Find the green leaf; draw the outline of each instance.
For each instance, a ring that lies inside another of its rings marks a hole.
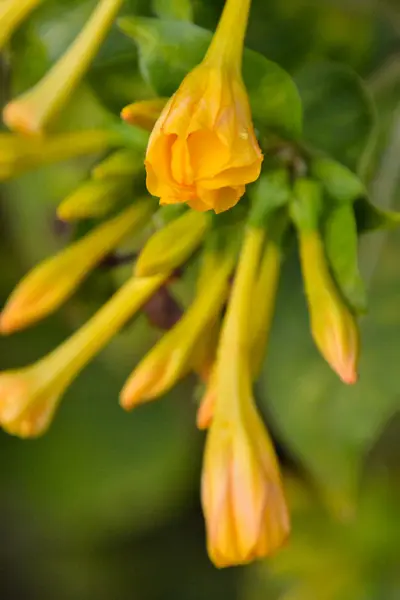
[[[304,109],[304,127],[303,136],[305,141],[313,147],[330,155],[352,170],[357,171],[363,154],[369,141],[375,122],[375,114],[372,101],[361,80],[353,71],[346,67],[335,63],[324,62],[305,66],[297,73],[295,80],[298,86]]]
[[[271,214],[279,208],[284,206],[289,203],[292,195],[288,171],[284,168],[262,173],[260,177],[254,185],[250,187],[248,193],[252,203],[252,210],[249,219],[250,224],[256,227],[265,224]]]
[[[186,74],[202,61],[212,37],[212,32],[192,24],[180,21],[168,21],[146,18],[134,17],[120,19],[118,23],[123,32],[134,39],[140,49],[140,59],[139,63],[142,74],[160,96],[170,96],[176,91]],[[275,130],[285,135],[298,137],[301,129],[301,102],[296,86],[288,74],[280,67],[256,52],[246,49],[244,53],[243,70],[244,80],[248,90],[255,123],[262,129]]]
[[[352,203],[357,199],[366,195],[366,191],[365,187],[359,178],[349,169],[343,165],[327,157],[321,156],[311,159],[311,172],[313,176],[321,182],[327,194],[334,200],[340,203]]]
[[[193,9],[191,0],[153,0],[152,5],[154,13],[159,17],[165,19],[175,19],[189,22],[193,20]]]
[[[355,312],[362,313],[366,311],[367,307],[367,299],[364,284],[359,271],[358,262],[358,242],[357,225],[352,205],[345,204],[330,211],[325,223],[325,238],[326,250],[333,273],[340,290],[350,306]]]
[[[400,226],[400,212],[383,210],[375,206],[365,198],[362,198],[355,203],[355,212],[357,221],[357,225],[359,233],[366,233],[378,230],[389,230],[394,229]]]

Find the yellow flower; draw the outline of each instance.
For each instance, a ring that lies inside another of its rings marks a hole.
[[[65,105],[85,74],[98,50],[100,45],[106,36],[122,4],[122,0],[99,0],[89,19],[74,41],[62,56],[36,85],[5,106],[3,113],[3,119],[6,125],[11,129],[24,134],[35,135],[42,134],[46,128],[48,124]]]
[[[29,273],[19,284],[11,295],[0,316],[0,333],[7,334],[25,327],[54,312],[74,291],[95,265],[101,261],[110,251],[114,249],[123,238],[143,224],[150,215],[152,210],[151,204],[147,198],[137,202],[117,216],[99,226],[85,236],[57,254],[41,263]]]
[[[101,309],[80,329],[56,349],[35,364],[22,369],[0,373],[0,426],[10,433],[24,437],[30,437],[42,434],[48,427],[63,393],[85,365],[100,351],[117,332],[141,307],[156,290],[165,282],[166,276],[156,275],[152,277],[142,278],[131,277]]]
[[[207,438],[202,477],[202,501],[206,522],[208,551],[211,559],[219,567],[246,563],[258,557],[269,555],[282,545],[289,532],[289,519],[277,462],[272,444],[258,414],[252,397],[250,356],[251,340],[251,302],[264,240],[263,231],[250,229],[246,236],[220,340],[215,375],[215,412]]]
[[[355,384],[358,378],[359,340],[359,331],[355,318],[339,294],[328,267],[323,244],[317,232],[300,234],[300,252],[304,283],[309,307],[312,334],[315,342],[322,355],[331,367],[346,384]]]
[[[158,119],[168,100],[167,98],[154,98],[152,99],[135,102],[125,107],[121,112],[121,118],[126,122],[130,124],[141,128],[147,131],[152,131]]]
[[[241,76],[241,58],[250,0],[227,0],[220,23],[206,56],[202,63],[186,76],[180,87],[164,108],[151,134],[146,154],[147,186],[150,193],[160,198],[160,204],[187,203],[194,209],[203,211],[212,209],[217,213],[227,210],[236,204],[245,192],[245,186],[258,178],[261,169],[262,155],[254,132],[248,98]]]

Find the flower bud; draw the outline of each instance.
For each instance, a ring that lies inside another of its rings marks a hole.
[[[247,233],[238,266],[219,344],[215,374],[215,411],[207,438],[203,468],[202,485],[202,503],[206,521],[208,553],[216,566],[221,567],[246,563],[272,553],[281,546],[289,532],[289,520],[278,467],[271,442],[258,414],[252,397],[250,357],[251,339],[251,312],[253,292],[264,240],[263,230],[250,228]]]
[[[136,102],[125,107],[121,112],[121,117],[124,121],[147,131],[151,132],[157,121],[169,98],[153,98],[153,99]]]
[[[100,152],[117,142],[118,138],[115,134],[108,131],[96,130],[82,131],[55,135],[44,138],[31,140],[9,133],[0,133],[0,181],[6,180],[43,165],[51,164],[79,156]]]
[[[358,376],[357,370],[359,354],[359,332],[356,319],[341,297],[328,267],[322,240],[317,232],[300,233],[300,252],[303,277],[310,315],[312,335],[319,350],[333,370],[337,373],[344,383],[353,384],[357,382]]]
[[[112,178],[95,180],[87,180],[77,188],[61,202],[57,209],[57,215],[61,220],[69,222],[77,221],[83,219],[104,217],[128,194],[131,188],[131,179],[128,177],[116,177]]]
[[[50,120],[57,114],[66,103],[84,75],[104,38],[121,6],[123,0],[100,0],[89,19],[75,40],[65,53],[43,78],[34,87],[6,105],[3,112],[3,120],[10,129],[27,134],[41,134]]]
[[[186,211],[183,215],[170,222],[164,227],[156,232],[148,241],[141,252],[136,263],[135,272],[136,276],[146,276],[167,271],[172,271],[185,262],[194,251],[201,243],[210,224],[209,218],[204,214],[200,214],[193,211]]]
[[[23,369],[0,373],[0,426],[10,433],[23,437],[37,436],[43,433],[49,425],[54,412],[65,390],[89,361],[103,348],[114,335],[164,282],[166,277],[162,275],[140,279],[133,277],[125,283],[107,303],[80,329],[51,353],[33,365]]]
[[[43,0],[3,0],[0,3],[0,50],[2,49],[18,26]]]
[[[103,258],[129,233],[140,226],[151,214],[151,206],[147,198],[136,203],[113,219],[99,226],[84,237],[64,250],[35,267],[19,284],[10,297],[0,317],[0,333],[9,333],[27,326],[55,311],[74,291],[91,269]]]
[[[206,211],[211,209],[218,213],[228,210],[238,202],[245,192],[246,185],[256,180],[260,174],[263,157],[254,132],[248,98],[241,75],[241,61],[250,0],[227,0],[219,25],[203,62],[187,75],[178,90],[167,103],[150,136],[146,157],[147,185],[149,192],[160,199],[160,204],[186,203],[195,210]]]
[[[123,149],[115,152],[93,167],[91,173],[91,177],[95,180],[102,180],[111,178],[126,177],[133,177],[139,173],[144,168],[143,157],[140,153],[130,149]]]
[[[203,352],[202,339],[207,339],[207,335],[218,316],[226,299],[229,282],[229,277],[233,268],[236,254],[231,246],[224,251],[205,257],[204,261],[203,270],[208,272],[208,278],[207,285],[202,286],[192,304],[173,328],[167,332],[136,368],[122,390],[121,397],[121,403],[124,408],[129,409],[140,403],[148,401],[158,397],[170,389],[175,383],[192,369],[198,361],[199,347]]]

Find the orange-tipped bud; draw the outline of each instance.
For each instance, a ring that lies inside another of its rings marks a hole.
[[[64,250],[35,267],[20,283],[11,295],[5,307],[0,315],[0,333],[7,334],[23,328],[43,318],[57,309],[74,291],[93,267],[113,249],[125,236],[139,226],[150,216],[152,207],[147,198],[136,203],[113,219],[103,224]]]
[[[151,132],[157,121],[168,100],[167,98],[153,98],[155,99],[146,100],[133,103],[125,107],[121,112],[121,117],[125,122]]]
[[[43,78],[34,87],[6,105],[3,112],[3,120],[10,129],[26,134],[36,135],[42,133],[51,119],[62,109],[81,80],[111,26],[113,21],[121,6],[123,0],[99,0],[90,18],[72,44],[65,53]]]
[[[124,284],[118,291],[87,323],[60,346],[37,363],[24,369],[0,373],[0,426],[11,433],[23,437],[37,436],[43,433],[50,423],[53,414],[65,390],[89,361],[94,357],[165,281],[165,275],[140,279],[133,277]]]
[[[209,331],[213,331],[213,323],[218,317],[226,298],[229,282],[229,277],[233,268],[236,254],[230,246],[223,252],[217,252],[204,260],[205,270],[209,270],[208,277],[208,285],[201,288],[192,304],[175,326],[167,333],[161,339],[145,358],[141,361],[128,380],[121,393],[121,405],[126,409],[130,409],[139,404],[158,397],[170,389],[175,383],[192,369],[198,363],[200,346],[200,354],[204,356],[204,350],[207,346],[203,347],[202,340]]]
[[[249,102],[240,72],[244,33],[246,28],[250,0],[227,0],[221,20],[206,56],[202,63],[186,76],[177,92],[171,98],[162,112],[150,137],[146,155],[147,185],[149,192],[160,199],[161,204],[187,203],[196,210],[204,211],[213,210],[218,213],[228,210],[238,202],[245,192],[245,186],[259,178],[263,157],[254,132]]]
[[[248,398],[248,403],[240,421],[235,417],[223,416],[217,413],[211,425],[206,445],[202,481],[202,502],[207,528],[208,551],[211,559],[217,567],[222,567],[248,563],[254,560],[271,554],[281,547],[290,531],[289,517],[283,492],[279,469],[271,442],[255,409]]]
[[[250,357],[252,333],[250,325],[252,298],[265,235],[261,229],[248,229],[235,278],[219,344],[215,374],[215,401],[214,414],[207,438],[202,477],[202,502],[206,523],[208,552],[212,561],[219,567],[243,564],[272,553],[282,545],[289,532],[289,519],[277,462],[272,444],[258,414],[252,397]]]
[[[356,319],[340,295],[328,267],[322,240],[317,232],[300,234],[300,248],[303,276],[310,314],[311,328],[314,340],[319,350],[333,370],[337,373],[344,383],[353,384],[357,382],[358,376],[357,370],[359,354],[359,332]]]

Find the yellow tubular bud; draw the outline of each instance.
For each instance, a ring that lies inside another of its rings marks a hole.
[[[210,427],[214,415],[216,400],[216,378],[215,369],[214,367],[208,379],[207,386],[204,394],[201,399],[199,407],[197,411],[196,420],[196,424],[199,430],[204,430]]]
[[[247,233],[234,282],[231,296],[221,335],[216,368],[216,395],[215,412],[207,438],[202,477],[202,502],[206,523],[208,552],[215,565],[221,567],[246,563],[270,554],[282,545],[289,532],[289,519],[277,462],[272,444],[257,411],[252,397],[250,360],[252,296],[261,257],[264,234],[262,230],[250,228]]]
[[[111,132],[99,130],[87,130],[50,136],[45,138],[32,140],[9,133],[0,133],[0,182],[19,175],[24,172],[44,165],[51,164],[76,157],[103,151],[108,147],[118,143],[117,137]]]
[[[154,98],[152,99],[146,100],[133,103],[125,107],[121,112],[121,117],[124,121],[147,131],[151,132],[169,98]]]
[[[96,180],[100,180],[118,177],[133,177],[139,173],[144,169],[143,161],[143,157],[140,153],[133,150],[127,150],[119,150],[113,153],[94,167],[91,172],[91,177]]]
[[[303,277],[310,315],[312,335],[319,350],[333,370],[337,373],[344,383],[353,384],[357,382],[358,376],[357,370],[359,354],[359,332],[356,320],[340,295],[328,267],[322,240],[318,231],[306,231],[299,231],[300,252]]]
[[[66,103],[87,70],[121,6],[123,0],[100,0],[89,19],[75,40],[65,53],[43,78],[34,87],[6,105],[3,112],[3,120],[10,129],[27,134],[41,134],[49,122],[62,108]]]
[[[166,275],[159,275],[148,278],[130,278],[115,294],[84,326],[51,353],[33,365],[22,369],[0,373],[0,426],[10,433],[23,437],[32,437],[42,434],[48,427],[63,393],[83,368],[108,342],[117,332],[141,307],[165,281]]]
[[[186,261],[189,257],[201,243],[210,224],[210,220],[207,215],[192,211],[188,211],[159,230],[150,238],[144,247],[138,258],[135,269],[136,276],[145,276],[168,271],[172,271]]]
[[[161,204],[187,203],[193,209],[201,211],[213,210],[218,213],[228,210],[236,204],[244,194],[246,185],[259,178],[263,158],[254,131],[248,97],[241,75],[241,58],[250,0],[227,0],[220,23],[203,62],[186,76],[177,92],[170,99],[163,110],[150,136],[146,154],[147,188],[152,195],[159,197]]]
[[[23,328],[41,319],[55,311],[74,291],[94,266],[99,262],[126,236],[142,225],[151,214],[152,207],[147,198],[136,203],[113,219],[99,226],[81,239],[47,260],[40,264],[27,275],[14,290],[0,316],[0,333],[7,334]]]
[[[0,4],[0,49],[2,49],[20,23],[43,1],[41,0],[3,0]]]
[[[196,357],[196,351],[204,333],[218,317],[226,298],[230,275],[233,269],[236,253],[230,248],[224,253],[216,253],[206,257],[204,267],[208,272],[208,286],[203,286],[192,304],[177,324],[167,333],[160,340],[134,371],[121,392],[121,405],[126,409],[130,409],[139,404],[156,398],[172,388],[174,384],[191,370]]]
[[[254,380],[256,379],[260,371],[266,351],[266,347],[269,334],[274,313],[281,266],[282,255],[280,246],[274,240],[268,240],[266,245],[253,295],[253,306],[251,330],[252,334],[251,347],[251,369]]]
[[[57,216],[64,221],[71,222],[89,218],[98,218],[103,217],[109,213],[124,197],[129,191],[131,187],[131,179],[128,177],[117,177],[113,178],[100,180],[88,180],[82,184],[61,202],[57,209]]]

